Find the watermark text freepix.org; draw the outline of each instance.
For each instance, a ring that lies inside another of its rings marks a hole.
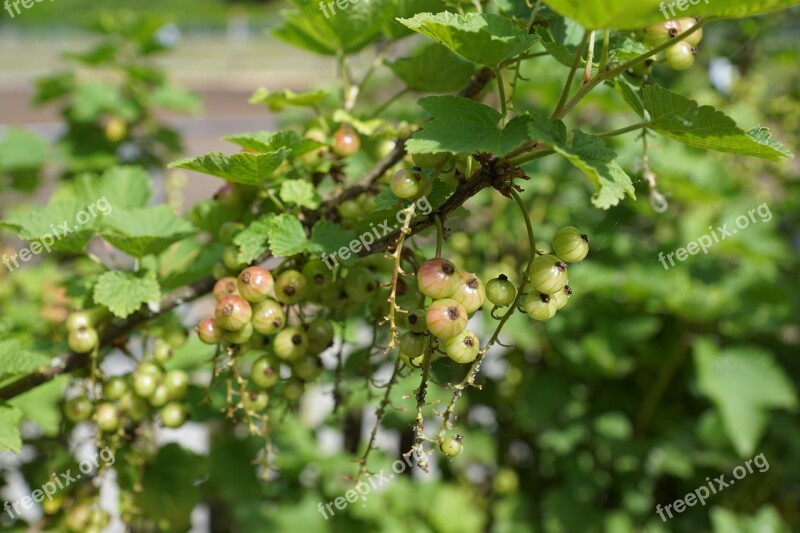
[[[364,233],[354,240],[347,246],[342,247],[337,251],[329,255],[323,253],[321,257],[330,270],[339,263],[336,258],[337,253],[340,259],[347,260],[350,256],[358,253],[362,248],[370,251],[372,246],[376,241],[389,234],[405,222],[406,210],[400,210],[396,216],[397,224],[391,227],[388,219],[380,223],[376,227],[374,223],[370,223],[371,230]],[[431,213],[432,207],[427,198],[423,196],[414,202],[422,215],[427,215]]]
[[[673,256],[680,261],[685,261],[689,255],[696,255],[701,249],[705,255],[711,246],[736,234],[738,230],[735,228],[728,228],[729,224],[724,224],[719,227],[708,226],[712,233],[704,235],[696,240],[691,242],[684,248],[680,248],[666,255],[660,251],[658,258],[666,271],[675,264]],[[774,218],[767,203],[763,203],[754,209],[750,209],[746,215],[741,215],[736,218],[735,223],[736,227],[740,229],[745,229],[752,223],[757,223],[755,215],[758,214],[761,222],[768,222]],[[670,266],[667,265],[666,259],[669,259]]]
[[[12,19],[15,17],[15,11],[17,16],[21,14],[20,3],[24,9],[31,9],[35,3],[39,3],[45,0],[5,0],[4,7],[9,14]],[[54,0],[50,0],[51,2]]]
[[[52,232],[41,236],[31,244],[29,248],[23,248],[19,252],[8,255],[4,253],[2,260],[8,270],[12,271],[20,266],[17,258],[25,262],[29,261],[33,255],[38,255],[44,250],[51,252],[51,248],[57,241],[62,239],[69,234],[77,230],[78,226],[85,225],[99,214],[108,215],[113,209],[105,196],[98,200],[93,204],[88,205],[85,210],[78,212],[76,216],[77,226],[70,228],[70,222],[66,221],[57,226],[53,224],[49,225]]]
[[[115,457],[110,448],[106,447],[95,453],[93,457],[84,461],[79,464],[79,473],[72,474],[72,469],[69,469],[59,475],[55,473],[51,473],[52,480],[45,483],[39,488],[32,491],[31,496],[24,496],[18,500],[11,502],[5,501],[3,507],[12,519],[21,514],[21,509],[30,509],[34,503],[40,503],[46,498],[51,501],[58,490],[62,490],[81,479],[85,475],[89,474],[94,470],[100,467],[99,457],[103,462],[103,466],[109,467],[115,463]]]
[[[668,20],[677,18],[675,11],[676,4],[680,11],[685,11],[691,5],[695,5],[699,4],[701,0],[676,0],[668,3],[662,1],[660,5],[660,10],[666,19]],[[710,0],[702,0],[707,6]],[[669,8],[671,15],[667,15],[667,8]]]
[[[673,518],[672,509],[677,513],[682,513],[687,507],[691,507],[700,502],[704,507],[707,499],[713,494],[715,494],[734,484],[736,480],[741,480],[749,474],[754,473],[753,462],[757,468],[759,472],[763,473],[769,469],[769,464],[762,452],[760,454],[733,469],[732,474],[735,479],[727,481],[725,479],[725,473],[712,480],[706,476],[707,485],[702,485],[693,491],[688,493],[683,497],[663,507],[659,503],[656,507],[656,511],[663,522]],[[664,514],[665,510],[668,518]]]

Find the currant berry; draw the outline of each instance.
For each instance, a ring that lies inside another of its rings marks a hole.
[[[155,343],[154,349],[153,356],[154,361],[161,365],[163,365],[171,359],[173,355],[172,348],[167,342],[162,339],[158,339]]]
[[[255,333],[253,322],[247,322],[239,329],[231,331],[226,331],[222,338],[232,344],[239,345],[243,345],[250,341]]]
[[[423,354],[427,348],[428,344],[428,338],[427,336],[410,332],[406,332],[399,338],[399,346],[400,352],[413,359]]]
[[[501,274],[497,277],[489,281],[486,286],[486,296],[491,303],[498,307],[505,307],[513,303],[516,297],[516,290],[513,284],[508,279],[507,275]]]
[[[70,313],[67,318],[66,323],[67,330],[71,332],[83,328],[88,328],[93,327],[93,321],[90,315],[84,311],[75,311],[77,312]]]
[[[366,302],[377,290],[379,285],[373,273],[365,267],[355,266],[349,270],[347,277],[344,280],[344,289],[350,299],[356,302]]]
[[[419,290],[425,295],[434,299],[449,298],[457,288],[459,281],[458,271],[453,263],[443,258],[435,258],[427,261],[421,265],[417,274]]]
[[[81,327],[70,332],[68,338],[68,343],[71,350],[81,354],[90,352],[96,349],[99,344],[99,337],[97,331],[91,327]]]
[[[547,321],[556,314],[557,308],[556,302],[549,296],[535,291],[533,291],[525,296],[524,308],[529,317],[538,321]]]
[[[239,250],[237,246],[229,245],[224,249],[222,259],[223,263],[227,269],[234,271],[238,271],[247,266],[246,264],[238,260]]]
[[[314,353],[320,353],[327,349],[332,343],[334,336],[334,332],[333,327],[330,321],[323,318],[317,318],[306,326],[306,333],[309,344],[309,350]]]
[[[302,155],[299,159],[306,165],[311,166],[315,166],[321,162],[328,150],[328,146],[325,146],[316,148]],[[307,131],[305,135],[306,138],[322,143],[327,143],[327,138],[325,132],[318,128],[312,128]]]
[[[115,401],[121,399],[129,389],[127,381],[122,377],[116,376],[108,379],[103,385],[103,394],[104,398],[111,401]]]
[[[148,398],[148,402],[154,407],[161,407],[165,405],[170,399],[168,390],[164,384],[159,384],[153,394]]]
[[[184,370],[173,370],[164,375],[164,385],[171,399],[181,399],[186,395],[189,385],[189,376]]]
[[[275,295],[277,300],[285,304],[293,304],[301,301],[305,292],[307,282],[305,277],[301,273],[296,270],[286,270],[277,277],[275,284]]]
[[[323,370],[323,363],[319,357],[307,357],[301,359],[293,364],[292,369],[293,375],[306,382],[315,381],[321,374]]]
[[[264,410],[268,405],[269,401],[269,397],[267,393],[263,391],[248,391],[242,398],[242,404],[245,410],[258,413]]]
[[[583,234],[576,228],[571,226],[561,228],[557,231],[553,239],[553,246],[555,254],[562,260],[569,263],[577,263],[583,261],[589,252],[589,240],[587,235]]]
[[[341,202],[337,207],[337,211],[341,219],[346,220],[354,220],[359,218],[362,213],[362,209],[357,200],[351,199]]]
[[[467,330],[447,340],[445,344],[445,352],[452,360],[458,363],[465,364],[470,363],[475,360],[480,350],[480,342],[475,334]]]
[[[562,290],[555,293],[551,295],[551,299],[555,302],[556,306],[556,310],[560,310],[568,304],[568,300],[572,293],[572,291],[568,284]]]
[[[426,322],[425,311],[418,309],[409,313],[405,321],[407,324],[409,331],[413,333],[424,333],[428,331]]]
[[[75,533],[85,533],[86,529],[89,527],[91,518],[91,510],[88,505],[78,505],[70,510],[65,519],[65,525],[68,531]]]
[[[475,274],[467,273],[459,273],[459,282],[456,289],[450,297],[462,304],[467,313],[471,314],[481,308],[485,300],[486,295],[484,285]]]
[[[165,325],[162,338],[171,348],[175,349],[179,348],[185,344],[187,340],[187,335],[186,330],[179,322],[170,322]]]
[[[285,314],[281,305],[273,299],[267,299],[253,306],[252,323],[256,331],[263,335],[271,335],[282,329],[285,324]]]
[[[67,419],[74,423],[82,422],[90,418],[92,414],[92,405],[89,399],[85,395],[81,395],[66,402],[64,408],[64,412]]]
[[[302,272],[303,275],[311,286],[319,290],[331,283],[333,279],[333,273],[321,259],[309,260],[303,267]]]
[[[238,186],[229,183],[220,188],[216,193],[214,197],[224,209],[234,211],[242,209],[244,206],[244,200],[242,192]]]
[[[529,278],[535,289],[540,292],[548,295],[560,291],[566,285],[568,277],[566,264],[553,255],[540,255],[535,258],[532,265]]]
[[[274,342],[274,348],[276,355],[282,359],[287,360],[299,358],[305,354],[308,348],[308,340],[306,334],[301,328],[295,327],[287,327],[279,332],[276,336]]]
[[[268,357],[263,357],[255,361],[251,369],[250,376],[251,380],[258,386],[264,388],[271,388],[277,383],[279,376],[277,372],[271,367]]]
[[[250,302],[257,303],[265,300],[271,293],[274,285],[272,276],[269,270],[259,266],[253,266],[245,269],[240,273],[237,279],[237,286],[239,293],[242,297]]]
[[[217,302],[218,301],[227,296],[236,295],[240,295],[238,289],[238,283],[236,278],[230,276],[226,276],[218,280],[215,284],[213,290],[213,294]]]
[[[680,34],[682,29],[680,23],[676,20],[671,20],[648,27],[644,31],[645,41],[654,47],[670,40]]]
[[[215,310],[215,317],[217,322],[223,329],[231,331],[243,328],[252,319],[252,309],[248,302],[239,296],[233,295],[222,298],[218,303]]]
[[[447,162],[449,154],[441,151],[440,153],[412,154],[412,159],[415,166],[423,168],[439,168]]]
[[[107,402],[102,402],[97,405],[95,412],[95,421],[99,429],[104,432],[111,433],[118,430],[120,423],[120,419],[118,409],[113,403]]]
[[[142,398],[150,398],[155,392],[158,386],[160,376],[146,371],[142,371],[142,369],[138,369],[134,374],[133,379],[133,389],[136,395]]]
[[[421,189],[421,185],[417,173],[406,171],[408,170],[403,169],[394,174],[390,182],[390,189],[393,194],[399,198],[404,199],[415,199],[420,195]]]
[[[360,148],[361,143],[359,135],[353,130],[347,126],[343,126],[333,134],[333,151],[338,157],[343,158],[348,157],[356,153]]]
[[[129,419],[135,422],[138,422],[146,418],[149,412],[149,405],[144,399],[130,392],[128,392],[121,398],[120,403],[121,408]]]
[[[245,228],[244,224],[237,222],[225,222],[219,227],[218,237],[221,243],[228,245],[233,244],[234,240],[238,234],[244,230]]]
[[[692,45],[685,41],[681,41],[670,47],[666,50],[665,54],[667,62],[672,69],[677,70],[685,70],[690,68],[694,63],[697,50]]]
[[[163,425],[168,428],[177,428],[183,425],[187,419],[188,413],[186,407],[181,403],[173,400],[162,407],[159,414]]]
[[[682,32],[688,31],[697,25],[698,21],[694,18],[690,17],[686,17],[677,20]],[[703,29],[701,28],[696,31],[685,38],[683,41],[695,47],[698,46],[703,36]]]
[[[463,446],[462,442],[463,438],[460,434],[455,436],[448,437],[441,443],[440,447],[441,451],[448,457],[454,457],[460,454],[463,450]]]
[[[290,402],[296,402],[301,398],[305,390],[305,385],[300,379],[293,378],[286,382],[282,389],[282,394],[285,399]]]
[[[442,299],[431,304],[426,314],[426,323],[428,328],[433,335],[441,339],[449,339],[459,334],[466,329],[468,318],[466,311],[462,305],[456,301],[451,299]]]
[[[223,332],[222,328],[218,324],[215,318],[204,318],[199,324],[196,329],[196,330],[201,341],[206,344],[212,345],[217,344],[222,340]]]

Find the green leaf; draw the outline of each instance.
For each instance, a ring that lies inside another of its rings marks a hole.
[[[287,180],[283,182],[279,193],[280,199],[284,202],[293,204],[311,209],[315,209],[320,205],[321,199],[313,185],[305,180],[298,179],[296,180]]]
[[[22,443],[19,427],[23,413],[17,407],[0,406],[0,452],[9,450],[15,453],[19,453]]]
[[[140,112],[131,102],[127,100],[115,86],[103,83],[86,82],[78,85],[74,93],[72,103],[69,112],[71,118],[76,121],[83,122],[93,122],[105,113],[112,114],[129,121],[135,120],[140,116]]]
[[[313,252],[320,254],[330,254],[338,250],[343,247],[347,247],[356,238],[354,234],[345,230],[337,224],[327,221],[318,221],[312,229],[311,241],[314,243]]]
[[[98,303],[104,305],[116,316],[120,318],[126,318],[138,310],[144,303],[157,305],[161,298],[161,291],[154,273],[149,273],[144,277],[140,277],[134,274],[118,271],[109,271],[100,276],[94,289],[94,300]]]
[[[267,225],[267,234],[269,242],[270,251],[274,257],[286,257],[302,253],[309,250],[309,242],[302,224],[296,217],[286,214],[281,214],[270,219]]]
[[[245,152],[228,155],[221,152],[213,152],[203,156],[183,159],[169,164],[169,168],[181,168],[220,177],[229,182],[250,185],[258,185],[271,176],[284,160],[287,152],[284,148],[273,152],[256,154]]]
[[[291,130],[283,130],[276,132],[258,132],[246,133],[224,137],[224,140],[232,142],[244,148],[258,152],[275,152],[282,148],[286,148],[290,150],[289,157],[293,159],[318,148],[325,146],[325,144],[308,138],[302,138],[295,132]]]
[[[434,43],[418,49],[409,57],[399,59],[393,63],[387,63],[388,67],[404,82],[409,90],[421,92],[443,93],[456,92],[467,83],[475,71],[475,67],[440,44]]]
[[[523,115],[512,119],[504,128],[500,126],[501,114],[493,108],[464,97],[450,96],[432,96],[419,99],[418,104],[434,118],[419,131],[405,144],[409,153],[424,153],[447,152],[455,154],[472,153],[480,151],[489,152],[502,156],[529,140],[527,127],[528,117]]]
[[[73,182],[63,187],[56,193],[55,197],[70,198],[84,205],[97,205],[97,211],[102,214],[111,209],[122,208],[136,208],[146,206],[151,196],[151,180],[147,171],[140,167],[134,166],[121,166],[108,169],[99,177],[88,174],[79,175]]]
[[[13,215],[4,220],[0,221],[0,225],[16,231],[21,238],[33,242],[41,243],[41,247],[31,245],[31,252],[39,250],[35,255],[48,252],[47,248],[42,249],[45,245],[54,250],[75,253],[82,251],[93,235],[98,219],[85,210],[86,206],[73,201],[51,203],[47,206],[29,210],[23,215]]]
[[[492,14],[467,13],[466,15],[458,15],[448,12],[436,13],[421,13],[409,19],[399,19],[402,24],[442,44],[457,54],[475,63],[490,67],[497,67],[503,62],[525,51],[539,38],[535,35],[529,34],[526,28],[517,26],[508,18]]]
[[[148,97],[150,105],[174,111],[196,114],[201,112],[203,108],[201,100],[193,93],[177,86],[169,85],[161,85],[154,90]]]
[[[269,228],[269,221],[275,215],[268,215],[252,222],[246,229],[242,231],[235,237],[234,242],[240,249],[238,260],[243,263],[250,263],[263,255],[268,249],[267,237]]]
[[[293,45],[319,54],[334,55],[338,52],[349,54],[357,52],[380,37],[394,15],[397,3],[393,0],[374,0],[353,2],[349,0],[333,3],[334,14],[330,12],[330,4],[326,3],[324,13],[318,0],[290,0],[296,10],[283,12],[284,24],[274,32],[275,36]]]
[[[264,105],[273,111],[281,111],[290,106],[301,107],[316,107],[330,95],[327,91],[319,90],[296,93],[288,88],[281,91],[273,92],[262,87],[256,90],[249,100],[249,104]]]
[[[38,135],[17,127],[9,127],[0,138],[0,172],[36,169],[44,164],[47,151],[47,141]]]
[[[48,364],[50,359],[46,355],[24,349],[21,343],[17,338],[0,341],[0,380],[6,379],[9,376],[32,372]]]
[[[104,219],[104,228],[101,235],[118,249],[135,257],[143,257],[150,254],[158,254],[174,243],[193,234],[196,230],[190,223],[176,215],[173,210],[164,204],[156,207],[135,209],[119,209],[112,212]]]
[[[62,412],[60,406],[64,391],[69,382],[70,378],[66,376],[61,376],[12,399],[9,404],[21,410],[25,419],[33,422],[42,430],[45,435],[54,436],[58,434],[62,418]]]
[[[547,0],[546,4],[560,15],[576,20],[585,27],[591,29],[611,28],[620,29],[637,29],[673,18],[711,16],[718,18],[741,18],[786,8],[797,4],[796,0],[734,0],[697,2],[695,6],[686,1],[687,9],[681,10],[674,0],[590,0]],[[672,4],[674,11],[669,10]]]
[[[731,118],[710,106],[699,106],[696,102],[656,85],[643,87],[642,96],[644,107],[649,114],[650,127],[662,135],[687,145],[706,150],[712,150],[763,158],[775,161],[794,156],[788,150],[773,139],[766,128],[755,128],[749,132],[742,131]]]
[[[775,408],[797,409],[797,399],[792,383],[784,371],[767,352],[760,348],[733,348],[717,353],[716,349],[709,341],[701,340],[695,346],[694,352],[698,387],[718,408],[726,431],[738,453],[742,456],[748,456],[753,453],[766,427],[768,419],[768,409]]]

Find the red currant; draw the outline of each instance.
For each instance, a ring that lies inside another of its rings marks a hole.
[[[272,387],[277,383],[279,376],[277,372],[272,367],[267,357],[263,357],[255,361],[251,369],[250,376],[251,380],[258,386],[264,388],[268,388]]]
[[[226,296],[236,295],[240,295],[238,289],[237,279],[229,276],[219,279],[215,284],[213,290],[213,294],[216,300],[219,301]]]
[[[105,399],[113,401],[121,399],[128,390],[128,382],[122,377],[116,376],[108,379],[103,385],[103,395]]]
[[[233,295],[222,298],[218,303],[215,310],[215,317],[218,324],[224,329],[231,331],[237,330],[242,328],[252,319],[252,309],[248,302],[239,296]]]
[[[665,55],[667,62],[672,69],[677,70],[685,70],[690,68],[694,63],[695,59],[696,49],[692,45],[685,41],[681,41],[670,47],[666,50]]]
[[[184,370],[173,370],[164,375],[164,384],[171,399],[181,399],[186,395],[189,385],[189,376]]]
[[[450,297],[462,304],[468,314],[471,314],[480,309],[484,302],[486,294],[485,289],[481,281],[475,274],[467,273],[460,273],[459,280],[456,289]]]
[[[95,412],[95,421],[99,429],[104,432],[111,433],[118,430],[120,423],[120,419],[118,409],[113,403],[107,402],[102,402],[97,405]]]
[[[419,290],[425,295],[434,299],[449,298],[457,288],[459,281],[458,271],[453,263],[443,258],[435,258],[427,261],[420,267],[417,274]]]
[[[321,259],[315,259],[309,261],[303,266],[302,273],[311,286],[320,291],[324,287],[332,282],[333,278],[333,273]]]
[[[686,17],[677,20],[682,32],[688,31],[697,25],[698,21],[694,18],[690,17]],[[684,41],[693,46],[698,46],[703,36],[703,29],[701,28],[696,31],[684,39]]]
[[[547,321],[556,314],[557,308],[555,301],[549,296],[535,291],[526,295],[524,303],[525,312],[533,319],[539,321]]]
[[[330,321],[323,318],[317,318],[306,326],[306,333],[309,340],[309,350],[314,353],[320,353],[327,349],[332,343],[334,336],[334,332],[333,327]]]
[[[463,446],[462,442],[463,438],[460,434],[455,436],[447,437],[440,445],[441,450],[446,456],[450,457],[454,457],[460,454],[463,450]]]
[[[160,417],[164,426],[168,428],[177,428],[183,425],[187,419],[188,413],[186,407],[181,403],[176,401],[172,401],[163,406],[160,411]]]
[[[253,266],[245,269],[238,275],[237,287],[239,292],[242,297],[250,302],[256,303],[264,300],[271,294],[273,287],[273,278],[269,270],[259,266]]]
[[[559,229],[556,233],[553,240],[553,246],[555,254],[564,261],[570,263],[577,263],[583,261],[587,255],[589,250],[589,240],[587,235],[583,234],[575,227],[569,226]]]
[[[333,151],[338,157],[343,158],[348,157],[356,153],[360,148],[361,143],[359,135],[353,130],[347,126],[343,126],[333,134]]]
[[[438,168],[445,164],[449,158],[449,154],[444,152],[440,152],[438,153],[412,154],[412,159],[415,166],[423,168]]]
[[[231,344],[240,345],[246,344],[247,342],[251,340],[255,332],[253,322],[247,322],[239,329],[225,332],[223,338]]]
[[[394,174],[390,182],[390,189],[393,194],[399,198],[404,199],[416,199],[421,193],[420,175],[414,172],[403,169]]]
[[[552,294],[562,289],[566,285],[568,277],[566,264],[553,255],[540,255],[535,258],[530,271],[530,280],[536,290],[545,294]]]
[[[350,299],[356,302],[366,302],[377,290],[379,285],[373,273],[365,267],[355,266],[350,269],[347,276],[344,280],[344,289]]]
[[[681,26],[679,22],[675,20],[671,20],[648,27],[644,31],[645,40],[652,46],[657,46],[675,37],[681,33]]]
[[[70,349],[77,353],[88,353],[96,349],[99,344],[99,337],[97,331],[91,327],[81,327],[70,332],[68,338],[68,342]]]
[[[447,340],[445,344],[445,349],[446,353],[453,361],[464,364],[470,363],[475,360],[480,351],[480,342],[475,334],[466,330]]]
[[[237,271],[247,266],[246,263],[241,262],[238,257],[239,255],[239,251],[238,247],[233,245],[229,245],[224,249],[222,259],[223,263],[227,269],[233,271]]]
[[[282,329],[285,324],[285,314],[281,305],[273,299],[267,299],[253,306],[252,322],[256,331],[263,335],[271,335]]]
[[[306,279],[301,273],[296,270],[286,270],[277,277],[275,284],[275,295],[277,300],[285,304],[292,304],[300,302],[303,298],[306,287]]]
[[[287,360],[299,358],[305,354],[308,348],[308,340],[306,334],[301,328],[295,327],[287,327],[279,332],[276,336],[274,342],[274,348],[276,355],[282,359]]]
[[[200,339],[203,343],[211,345],[218,344],[222,339],[223,331],[218,324],[215,318],[204,318],[199,324],[196,329],[197,332]]]
[[[465,330],[467,324],[468,318],[466,311],[462,305],[456,301],[451,299],[444,299],[433,302],[428,309],[426,316],[426,321],[428,328],[432,334],[441,339],[448,339],[453,337]]]
[[[428,338],[427,336],[410,332],[406,332],[399,338],[399,346],[400,352],[413,359],[423,354],[427,348],[428,344]]]
[[[405,321],[410,332],[415,333],[424,333],[428,331],[426,321],[426,314],[424,310],[416,309],[408,314]]]
[[[89,399],[84,394],[66,402],[64,408],[65,415],[69,421],[76,423],[87,420],[92,414],[92,405]]]
[[[486,296],[492,304],[498,307],[505,307],[513,303],[516,297],[516,289],[506,275],[502,274],[495,278],[489,281],[486,286]]]
[[[268,405],[269,401],[269,397],[267,393],[263,391],[248,391],[242,398],[242,403],[245,410],[255,412],[262,412]]]
[[[560,310],[568,304],[568,300],[572,293],[572,291],[568,284],[562,290],[555,293],[551,295],[551,299],[555,302],[556,306],[556,310]]]

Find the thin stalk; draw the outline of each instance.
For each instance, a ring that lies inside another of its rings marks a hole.
[[[595,31],[593,30],[590,35],[588,45],[588,51],[586,63],[583,80],[583,83],[587,83],[591,78],[592,69],[593,65],[594,49],[595,45]]]
[[[601,54],[601,60],[598,69],[598,73],[602,72],[607,68],[609,50],[610,32],[609,30],[604,30],[603,41],[603,48]]]
[[[502,120],[505,121],[507,114],[507,106],[504,82],[500,68],[496,68],[494,71],[496,78],[497,83],[502,115]]]
[[[577,47],[574,59],[560,99],[556,108],[553,113],[553,117],[556,117],[563,109],[567,102],[576,73],[591,32],[587,30],[585,31],[581,41]]]
[[[604,138],[617,136],[634,131],[645,128],[649,127],[650,123],[648,122],[642,122],[625,127],[597,134],[598,137]]]

